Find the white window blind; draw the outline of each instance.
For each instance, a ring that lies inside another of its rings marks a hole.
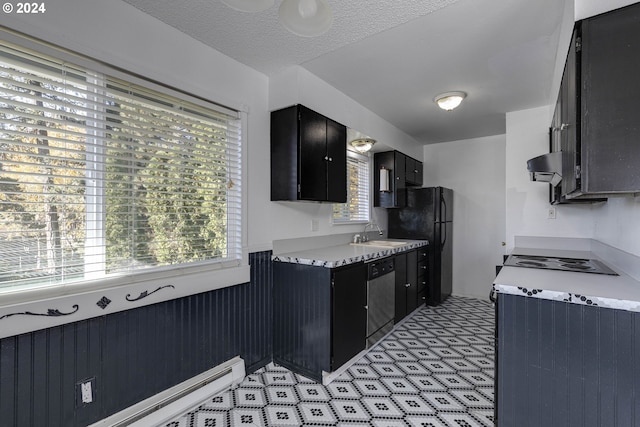
[[[333,204],[333,211],[332,220],[334,224],[357,222],[368,222],[370,218],[370,205],[369,201],[370,185],[369,159],[365,156],[349,151],[347,153],[347,202],[340,204]]]
[[[38,283],[59,284],[74,280],[90,279],[157,267],[216,261],[236,265],[241,258],[241,122],[238,116],[198,103],[174,97],[0,41],[0,287]]]

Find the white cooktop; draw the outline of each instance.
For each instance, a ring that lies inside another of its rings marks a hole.
[[[619,274],[618,276],[520,267],[503,267],[494,282],[494,289],[498,292],[529,297],[563,301],[573,303],[598,306],[640,312],[640,283],[636,280],[600,258],[590,251],[574,250],[561,250],[533,248],[514,248],[512,254],[588,259],[597,259]]]

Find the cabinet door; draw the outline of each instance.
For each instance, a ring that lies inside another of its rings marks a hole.
[[[412,158],[406,156],[405,168],[406,166],[405,174],[406,180],[408,184],[415,186],[422,186],[423,176],[423,167],[422,162]]]
[[[395,157],[394,162],[395,170],[393,171],[394,177],[393,191],[394,203],[394,207],[406,207],[406,155],[399,152],[395,151]]]
[[[302,200],[311,200],[322,201],[327,199],[327,189],[326,185],[327,179],[327,150],[326,146],[327,134],[327,120],[324,116],[305,107],[300,106],[299,131],[299,161],[298,165],[299,189],[299,198]]]
[[[394,321],[397,325],[407,314],[406,307],[406,302],[407,268],[407,258],[406,253],[396,254],[395,261],[395,308]]]
[[[331,370],[334,371],[366,348],[366,324],[367,320],[366,303],[366,267],[363,263],[346,269],[335,270],[332,274],[332,355]]]
[[[405,159],[405,178],[408,183],[412,184],[415,182],[416,160],[412,158],[407,156]]]
[[[638,112],[638,100],[640,93],[640,12],[640,2],[635,4],[584,20],[582,24],[581,77],[581,111],[579,115],[582,119],[580,148],[582,187],[583,193],[636,192],[640,189],[640,175],[637,170],[640,159],[640,116]]]
[[[408,314],[414,311],[418,304],[417,300],[418,296],[418,252],[414,250],[406,254],[406,260],[407,282],[409,286],[406,287],[406,313]]]
[[[578,43],[579,32],[576,29],[573,34],[564,70],[560,91],[560,99],[556,107],[559,112],[559,123],[554,132],[559,135],[560,146],[563,153],[562,168],[563,179],[561,182],[562,194],[565,195],[580,189],[580,177],[576,174],[577,170],[580,166],[580,141],[577,124],[578,82],[577,69],[578,53],[576,47]]]
[[[417,250],[418,257],[417,277],[418,289],[418,293],[417,302],[418,306],[426,303],[427,282],[428,278],[428,259],[426,246]]]
[[[327,156],[327,191],[326,200],[337,203],[345,203],[347,200],[347,189],[346,172],[347,168],[346,145],[346,127],[328,118],[326,123],[326,134],[327,138],[326,142]]]
[[[298,159],[299,155],[298,151],[299,137],[299,111],[296,105],[287,108],[271,112],[270,149],[271,185],[271,201],[286,200],[297,200],[299,197],[298,184]]]
[[[415,184],[420,187],[422,187],[423,183],[423,163],[419,161],[416,161],[415,166],[416,164],[415,175]]]

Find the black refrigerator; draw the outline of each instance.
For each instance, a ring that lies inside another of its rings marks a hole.
[[[428,256],[426,303],[432,306],[440,304],[451,294],[452,286],[453,200],[453,190],[442,187],[426,187],[422,188],[407,189],[407,207],[388,210],[388,238],[394,238],[428,240],[429,244],[427,252]]]

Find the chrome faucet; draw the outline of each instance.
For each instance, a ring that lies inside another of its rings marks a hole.
[[[380,228],[377,223],[370,222],[365,225],[362,236],[362,241],[365,242],[369,240],[367,233],[366,235],[367,229],[367,228],[375,226],[377,229],[380,236],[384,235],[383,234],[382,230]]]

